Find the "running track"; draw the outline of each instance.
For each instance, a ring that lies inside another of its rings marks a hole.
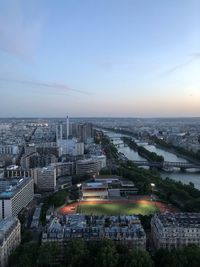
[[[130,203],[139,203],[143,204],[154,203],[154,205],[158,208],[161,213],[167,212],[177,212],[178,210],[178,209],[174,207],[158,201],[151,201],[149,198],[149,196],[138,196],[134,199],[121,199],[101,200],[83,201],[77,202],[67,205],[64,206],[59,209],[58,208],[58,213],[62,214],[63,215],[71,214],[75,214],[78,206],[81,204],[96,204],[100,203],[104,204],[117,203],[121,204]]]

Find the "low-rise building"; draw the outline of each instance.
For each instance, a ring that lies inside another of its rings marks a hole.
[[[8,260],[8,258],[11,254],[17,247],[20,244],[21,240],[21,236],[20,223],[18,219],[16,218],[5,218],[7,219],[0,220],[0,266],[3,267],[7,266]]]
[[[103,199],[108,198],[108,184],[104,182],[94,182],[90,183],[83,183],[82,186],[82,198],[85,199],[96,198]]]
[[[108,192],[109,198],[119,198],[123,196],[127,196],[137,194],[138,190],[133,182],[125,179],[119,176],[113,175],[99,175],[101,176],[96,176],[94,179],[95,182],[100,182],[107,183],[108,187]]]
[[[162,248],[172,250],[170,249],[179,248],[193,244],[199,246],[200,246],[200,213],[163,213],[161,214],[157,214],[152,218],[151,223],[151,230],[152,236],[156,249]]]
[[[38,228],[40,220],[40,216],[43,203],[40,203],[36,208],[34,212],[31,224],[31,228]]]

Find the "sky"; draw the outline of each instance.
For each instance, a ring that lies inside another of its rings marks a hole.
[[[200,116],[200,0],[68,0],[0,0],[0,117],[63,117],[67,115],[74,117],[179,117]]]

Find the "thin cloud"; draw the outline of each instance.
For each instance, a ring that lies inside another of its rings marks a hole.
[[[163,76],[166,76],[171,74],[177,71],[178,70],[183,68],[200,59],[200,53],[196,53],[194,54],[193,54],[191,59],[183,63],[179,64],[175,66],[163,73]]]
[[[85,91],[75,89],[71,88],[64,84],[60,83],[55,83],[43,82],[27,80],[18,79],[10,78],[6,78],[0,77],[0,81],[4,82],[24,84],[37,87],[44,87],[48,88],[55,89],[57,93],[58,90],[64,92],[70,92],[70,91],[89,95],[89,93]]]
[[[21,59],[29,61],[33,59],[35,51],[38,45],[41,34],[41,31],[43,27],[43,18],[36,15],[34,18],[26,19],[27,14],[23,10],[22,5],[22,1],[18,0],[19,1],[7,1],[1,6],[0,11],[0,50],[1,50],[7,53],[12,54],[16,56]]]

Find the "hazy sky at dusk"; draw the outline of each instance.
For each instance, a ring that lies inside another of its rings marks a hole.
[[[11,116],[66,116],[123,116],[133,117],[170,116],[200,116],[200,0],[68,0],[20,0],[0,0],[0,117]]]

